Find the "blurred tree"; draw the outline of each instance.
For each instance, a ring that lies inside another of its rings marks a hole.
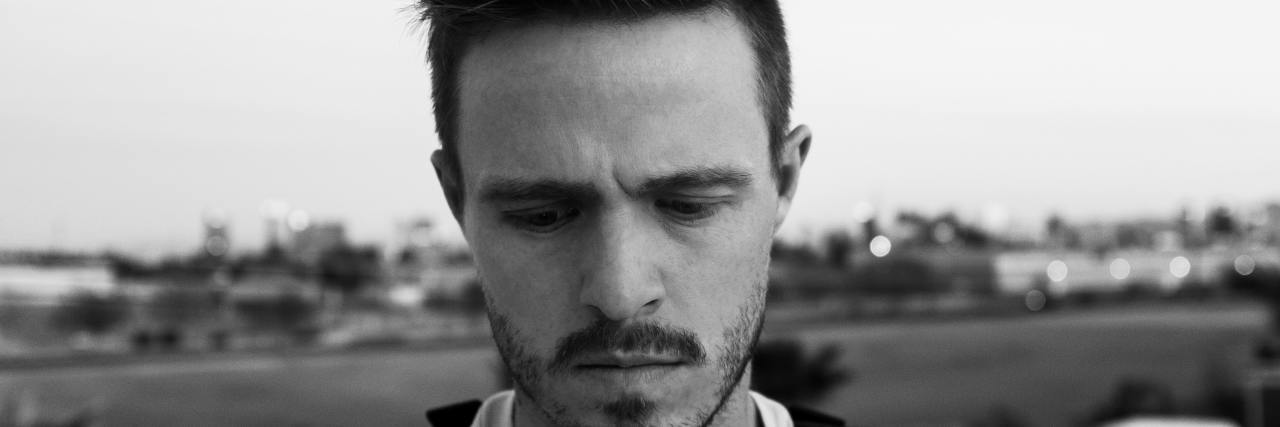
[[[114,294],[104,296],[86,292],[74,294],[64,299],[53,315],[52,320],[55,326],[65,331],[74,332],[82,331],[97,335],[108,331],[122,323],[128,316],[128,301],[121,295]]]
[[[1057,214],[1051,214],[1046,220],[1046,224],[1045,228],[1047,233],[1051,236],[1055,236],[1061,234],[1066,228],[1066,224],[1062,217]]]
[[[1238,222],[1234,217],[1229,209],[1223,206],[1216,206],[1209,213],[1205,224],[1208,233],[1211,239],[1227,238],[1236,236],[1240,230]]]
[[[484,292],[478,280],[473,279],[466,282],[462,287],[460,292],[456,294],[439,294],[423,299],[422,303],[424,308],[435,310],[452,311],[461,311],[467,313],[484,313],[486,302]]]
[[[981,248],[989,247],[993,240],[989,234],[978,226],[961,221],[955,213],[949,211],[941,214],[928,224],[928,230],[937,230],[941,228],[946,228],[949,232],[940,234],[949,234],[950,241],[938,241],[939,236],[932,232],[926,237],[938,244],[946,244],[952,241],[966,247]]]
[[[825,256],[825,260],[828,265],[838,268],[846,268],[850,261],[850,255],[852,254],[854,246],[854,239],[846,232],[842,230],[834,230],[827,232],[824,236]]]
[[[871,218],[862,223],[862,234],[867,241],[871,239],[875,236],[880,235],[880,228],[878,223],[875,218]]]
[[[418,262],[420,257],[419,258],[418,252],[410,248],[401,249],[396,257],[398,264],[403,265],[407,265],[414,264]]]
[[[482,288],[478,280],[470,280],[465,286],[461,298],[461,306],[464,310],[472,312],[482,312],[485,308],[485,296]]]
[[[808,353],[799,341],[787,340],[762,342],[755,348],[752,366],[752,388],[785,404],[811,403],[824,397],[836,387],[850,380],[852,376],[851,372],[839,366],[840,348],[833,344],[826,344],[814,353]]]
[[[923,260],[909,255],[893,257],[888,257],[858,268],[851,280],[859,291],[875,294],[895,296],[918,295],[938,292],[945,290],[945,283],[938,278],[929,264]]]
[[[283,330],[296,329],[308,327],[314,319],[316,312],[316,305],[301,295],[290,293],[286,293],[270,298],[261,298],[238,300],[233,305],[235,311],[251,328]]]
[[[1149,247],[1153,246],[1153,239],[1151,235],[1140,228],[1132,224],[1120,224],[1116,230],[1116,239],[1117,247],[1123,249],[1141,247]]]
[[[119,278],[154,279],[163,279],[182,284],[201,283],[212,275],[215,270],[222,266],[223,260],[205,255],[186,257],[169,257],[154,263],[149,263],[120,253],[108,253],[105,257],[113,273]]]
[[[819,262],[820,256],[811,248],[803,244],[797,244],[793,245],[781,240],[775,239],[772,243],[770,254],[772,259],[776,261],[780,261],[793,262],[800,265],[813,265]]]
[[[319,268],[321,283],[325,287],[337,290],[346,295],[354,294],[365,286],[376,282],[381,276],[381,258],[380,251],[374,247],[356,247],[344,244],[325,251],[322,255],[319,262]]]
[[[187,287],[173,287],[160,291],[151,302],[149,313],[152,319],[164,325],[178,327],[182,326],[192,321],[210,316],[215,302],[212,295],[202,289],[195,289]]]
[[[111,252],[104,255],[114,275],[118,278],[139,278],[150,277],[155,274],[155,268],[142,261],[120,253]]]
[[[1258,267],[1248,275],[1242,275],[1232,267],[1226,267],[1221,270],[1221,276],[1228,287],[1233,291],[1249,294],[1259,297],[1268,304],[1271,317],[1271,334],[1280,336],[1280,270],[1273,268]]]
[[[277,242],[273,241],[267,245],[264,251],[260,254],[259,259],[261,263],[272,264],[288,264],[288,255],[285,250],[284,247]]]
[[[916,245],[933,243],[931,221],[924,215],[916,212],[903,210],[899,213],[896,219],[899,231],[905,231],[905,235],[895,239],[895,245],[902,244]]]
[[[1102,425],[1136,416],[1150,416],[1173,415],[1177,414],[1175,402],[1172,390],[1165,384],[1145,379],[1127,378],[1120,381],[1109,398],[1098,406],[1090,416],[1090,425]]]
[[[1050,215],[1047,219],[1045,229],[1050,242],[1055,245],[1064,248],[1077,249],[1081,247],[1081,237],[1079,232],[1075,228],[1071,226],[1059,215],[1055,213]]]

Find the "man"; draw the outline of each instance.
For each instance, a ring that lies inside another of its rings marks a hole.
[[[750,390],[750,357],[762,325],[771,241],[790,206],[811,136],[803,125],[789,131],[789,56],[777,1],[616,0],[612,1],[421,0],[421,20],[430,23],[429,46],[436,124],[443,148],[431,157],[450,207],[474,253],[495,342],[516,386],[487,400],[428,412],[432,423],[483,426],[791,426],[794,412]],[[830,421],[822,417],[805,417],[804,421]]]

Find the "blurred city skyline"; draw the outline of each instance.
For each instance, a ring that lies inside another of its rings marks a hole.
[[[816,138],[784,235],[802,235],[829,227],[852,226],[860,205],[1002,217],[1033,227],[1055,212],[1077,221],[1172,216],[1183,206],[1250,206],[1280,199],[1280,169],[1273,166],[1280,134],[1280,58],[1265,53],[1280,36],[1280,5],[1263,1],[1192,2],[1182,1],[1075,2],[1051,5],[999,0],[822,4],[783,1],[792,41],[796,103],[792,121],[812,126]],[[397,223],[426,216],[443,225],[442,233],[457,237],[427,158],[435,145],[423,46],[399,0],[357,3],[320,1],[178,3],[141,0],[78,4],[0,0],[0,94],[0,248],[118,249],[146,253],[189,250],[200,245],[202,217],[226,216],[233,248],[259,248],[264,241],[263,210],[280,209],[277,200],[308,212],[312,221],[343,221],[355,241],[394,242]]]

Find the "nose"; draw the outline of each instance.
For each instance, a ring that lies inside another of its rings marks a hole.
[[[605,318],[612,321],[621,321],[651,315],[660,307],[666,296],[658,259],[662,254],[659,246],[661,231],[649,229],[636,218],[622,213],[601,220],[594,244],[588,246],[583,259],[583,283],[580,295],[581,303],[596,310]]]

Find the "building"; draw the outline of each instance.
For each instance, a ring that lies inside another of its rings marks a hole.
[[[1032,290],[1042,290],[1057,296],[1084,292],[1117,293],[1139,287],[1170,293],[1189,285],[1202,286],[1220,286],[1228,274],[1249,275],[1257,268],[1280,269],[1280,254],[1273,248],[1222,248],[1165,251],[1148,249],[1134,249],[1105,252],[1071,251],[1037,251],[1007,252],[999,254],[993,259],[997,288],[1000,294],[1011,295],[1024,294]]]
[[[331,250],[348,244],[344,224],[337,222],[321,222],[310,224],[304,228],[294,231],[292,235],[292,254],[294,258],[308,265],[317,265],[325,253]]]
[[[429,299],[456,300],[464,298],[469,286],[476,286],[476,272],[474,264],[466,248],[448,244],[439,236],[440,232],[429,219],[414,219],[398,225],[398,233],[402,238],[399,251],[392,259],[392,299],[403,305],[412,305]]]
[[[103,294],[114,292],[117,288],[115,276],[107,263],[99,261],[83,261],[85,262],[46,264],[0,264],[0,298],[17,297],[51,302],[72,294],[83,292]]]

